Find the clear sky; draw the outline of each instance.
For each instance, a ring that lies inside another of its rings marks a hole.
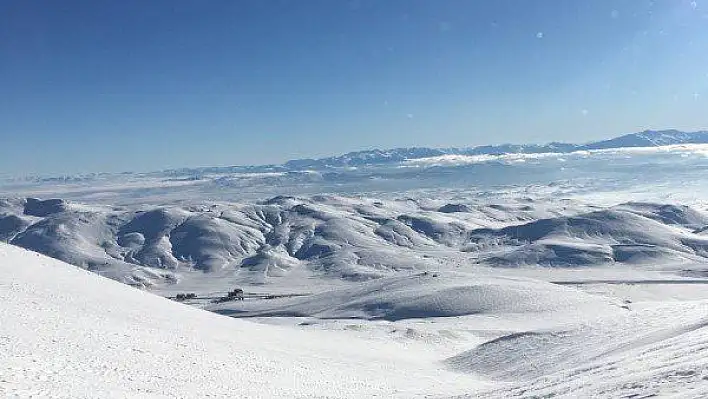
[[[83,0],[46,1],[6,0],[0,2],[0,174],[34,173],[51,174],[100,171],[141,171],[176,167],[272,163],[289,159],[331,155],[360,149],[411,146],[468,146],[509,142],[588,141],[646,129],[675,128],[691,131],[708,127],[708,0],[291,0]]]

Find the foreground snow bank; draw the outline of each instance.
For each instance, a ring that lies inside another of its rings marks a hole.
[[[582,324],[561,330],[533,331],[508,335],[488,342],[445,361],[450,367],[459,371],[476,373],[500,382],[497,390],[474,394],[468,397],[610,397],[615,398],[682,397],[699,398],[708,397],[708,301],[695,301],[656,305],[623,314],[613,314],[589,324]],[[508,386],[500,381],[512,381]]]
[[[449,395],[474,391],[482,385],[474,378],[442,370],[430,353],[403,350],[394,344],[359,341],[335,332],[303,331],[281,327],[261,325],[225,317],[173,302],[121,284],[50,258],[0,243],[0,396],[113,397],[263,397],[417,397],[430,394]]]

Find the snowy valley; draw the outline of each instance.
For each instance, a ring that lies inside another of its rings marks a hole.
[[[362,165],[316,166],[285,171],[247,170],[191,171],[180,177],[163,173],[2,183],[0,214],[0,394],[12,397],[401,397],[702,397],[708,394],[708,218],[705,144],[671,141],[667,132],[650,136],[653,145],[491,154],[441,154]],[[233,289],[242,290],[243,300],[222,300]]]

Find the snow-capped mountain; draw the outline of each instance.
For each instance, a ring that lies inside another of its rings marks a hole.
[[[353,152],[337,156],[317,159],[305,159],[293,160],[286,162],[283,166],[288,169],[317,169],[337,167],[354,167],[368,165],[386,164],[400,162],[410,159],[424,158],[456,153],[459,150],[451,149],[415,148],[400,148],[385,150],[378,149]]]
[[[670,130],[654,131],[648,130],[643,132],[625,135],[612,139],[589,143],[581,146],[580,150],[608,149],[619,148],[646,147],[686,144],[704,144],[708,143],[708,131],[686,132],[675,130]]]
[[[241,166],[190,167],[149,172],[93,173],[80,175],[7,177],[0,180],[0,189],[7,187],[9,191],[16,191],[17,187],[35,184],[65,186],[88,186],[93,187],[102,182],[112,185],[118,181],[135,181],[159,180],[165,185],[180,186],[190,183],[197,184],[204,182],[221,187],[236,185],[248,180],[281,187],[289,182],[293,182],[300,187],[301,183],[326,182],[338,183],[342,180],[347,181],[356,180],[359,187],[364,181],[391,177],[391,168],[414,165],[453,166],[538,157],[600,151],[653,147],[658,149],[684,144],[708,144],[708,131],[684,132],[673,130],[661,130],[629,134],[611,139],[581,144],[555,142],[544,144],[513,144],[487,145],[468,148],[427,148],[423,147],[363,150],[335,156],[315,159],[296,159],[280,164]],[[378,174],[380,168],[387,168],[383,177]]]
[[[648,130],[641,132],[624,135],[616,138],[582,144],[578,144],[554,142],[546,144],[513,144],[487,145],[469,148],[449,148],[445,149],[427,148],[401,148],[386,150],[377,149],[353,152],[342,155],[317,159],[303,159],[286,162],[283,166],[288,169],[316,169],[388,164],[417,159],[448,155],[491,155],[514,154],[567,153],[577,151],[622,148],[649,147],[682,144],[708,144],[708,131],[688,132],[683,132],[676,130],[670,130],[654,131]]]

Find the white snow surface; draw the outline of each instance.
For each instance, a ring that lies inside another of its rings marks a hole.
[[[105,278],[47,257],[0,243],[0,397],[114,398],[160,398],[235,397],[263,398],[384,397],[421,397],[432,394],[461,394],[483,386],[479,379],[443,370],[426,351],[408,351],[396,343],[359,340],[333,331],[299,331],[292,328],[262,325],[222,316],[168,300]]]
[[[202,397],[295,398],[536,397],[677,397],[696,398],[708,396],[708,300],[645,301],[618,306],[616,298],[588,294],[579,290],[524,278],[465,276],[448,272],[381,279],[325,294],[273,302],[268,306],[323,319],[323,326],[276,326],[227,317],[172,301],[20,248],[0,243],[0,397],[115,398],[185,398]],[[405,330],[404,337],[381,336],[375,332],[391,328]],[[438,327],[437,342],[425,342]],[[463,340],[461,333],[476,334],[476,339]],[[395,317],[402,315],[422,318],[417,321]],[[347,328],[337,330],[345,319]]]
[[[580,324],[572,328],[511,334],[486,343],[472,350],[448,359],[447,363],[455,370],[473,372],[500,381],[514,381],[491,391],[479,392],[467,397],[510,397],[635,398],[664,397],[697,398],[708,398],[708,301],[688,301],[678,304],[658,305],[597,320],[591,324]]]
[[[389,303],[394,311],[417,309],[411,316],[428,316],[417,320],[386,320],[346,319],[349,331],[332,328],[342,325],[336,320],[320,328],[267,325],[222,316],[162,298],[33,252],[0,243],[0,395],[5,397],[138,398],[245,397],[250,398],[300,397],[307,398],[523,397],[600,397],[677,397],[696,398],[708,396],[708,300],[697,300],[629,302],[621,308],[614,299],[524,278],[480,278],[444,273],[384,279],[333,292],[329,304],[323,294],[294,299],[280,308],[296,307],[317,317],[361,317],[371,304]],[[404,337],[378,336],[375,330],[393,328],[406,330]],[[448,338],[432,343],[426,342],[434,328]],[[475,307],[475,313],[464,315],[458,309]],[[465,332],[478,338],[466,340],[459,334]],[[461,293],[464,287],[472,287],[468,296]],[[450,315],[440,314],[439,309],[449,309]],[[422,299],[410,294],[417,289]],[[348,300],[342,308],[335,302]]]

